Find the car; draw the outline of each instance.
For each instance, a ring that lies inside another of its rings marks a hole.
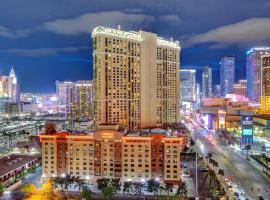
[[[190,174],[186,172],[183,172],[182,175],[182,177],[190,177]]]
[[[235,192],[233,194],[234,197],[239,198],[240,197],[239,193]]]

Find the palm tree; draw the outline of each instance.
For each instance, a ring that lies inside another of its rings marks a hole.
[[[219,168],[218,174],[222,177],[225,175],[224,170],[220,169]]]
[[[172,193],[173,185],[173,184],[168,182],[166,182],[165,185],[165,192],[166,190],[168,197],[170,194],[171,191]]]
[[[176,195],[182,197],[186,197],[188,192],[187,187],[187,186],[186,182],[182,181],[184,182],[179,183],[177,190]]]
[[[132,184],[133,190],[133,194],[137,195],[141,195],[142,194],[143,184],[141,183],[134,183]]]
[[[153,179],[149,180],[147,182],[147,191],[149,192],[153,192],[154,194],[155,195],[158,190],[158,189],[160,185],[160,183]]]
[[[123,189],[123,193],[130,194],[131,192],[132,187],[132,183],[130,182],[124,182]]]
[[[74,188],[75,190],[78,186],[79,191],[83,189],[85,186],[85,182],[82,178],[81,180],[79,176],[78,176],[74,178],[74,184],[75,184]]]
[[[243,148],[245,149],[247,154],[246,155],[247,161],[249,158],[249,152],[251,149],[252,148],[250,144],[247,145]]]

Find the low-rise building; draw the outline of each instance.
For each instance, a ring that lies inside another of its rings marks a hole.
[[[43,178],[62,176],[69,174],[93,181],[100,178],[110,178],[114,177],[121,178],[121,181],[142,181],[154,178],[161,181],[179,183],[181,171],[180,153],[186,144],[184,136],[169,136],[168,132],[162,129],[147,129],[146,131],[130,132],[126,133],[114,130],[103,130],[92,133],[84,134],[61,132],[50,134],[44,134],[39,136],[42,144],[42,164]]]
[[[13,154],[8,156],[0,158],[0,183],[2,183],[6,186],[8,186],[12,183],[15,176],[20,174],[25,170],[31,167],[36,167],[36,165],[38,165],[40,161],[40,156],[26,155],[17,155]]]

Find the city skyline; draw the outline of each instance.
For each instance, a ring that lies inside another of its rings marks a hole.
[[[20,81],[22,92],[54,92],[54,80],[71,80],[69,81],[92,79],[91,69],[92,65],[91,53],[92,55],[90,33],[95,25],[101,25],[115,29],[119,23],[125,30],[142,30],[154,32],[167,39],[171,37],[180,41],[183,46],[181,61],[181,66],[199,66],[210,65],[213,69],[213,74],[219,73],[219,60],[225,56],[236,56],[236,80],[245,79],[246,51],[252,47],[269,46],[269,35],[264,33],[269,32],[269,3],[265,0],[258,4],[254,1],[242,1],[237,3],[243,3],[244,7],[232,6],[234,1],[213,2],[209,0],[196,4],[199,9],[195,9],[193,1],[179,1],[160,2],[148,1],[146,5],[144,1],[133,1],[125,2],[120,0],[113,3],[109,3],[102,1],[97,5],[85,3],[82,1],[66,3],[64,6],[60,4],[55,5],[53,1],[39,2],[27,1],[22,4],[16,1],[2,2],[1,9],[0,28],[0,41],[2,45],[0,56],[0,73],[7,73],[9,66],[13,65]],[[246,30],[238,38],[235,30]],[[221,37],[217,34],[219,30],[223,33],[231,33]],[[256,25],[256,33],[251,32],[252,25]],[[216,84],[220,81],[215,77],[212,83]],[[44,11],[37,12],[39,7],[45,7]],[[210,10],[214,21],[207,16]],[[230,17],[225,17],[228,9],[230,9]],[[40,74],[48,74],[41,78]],[[14,3],[21,6],[14,7]],[[254,12],[248,12],[251,8]],[[34,86],[31,81],[36,82]],[[99,21],[92,20],[99,19]]]

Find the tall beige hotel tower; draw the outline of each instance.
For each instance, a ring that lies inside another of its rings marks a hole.
[[[94,99],[96,103],[96,124],[118,124],[125,125],[132,129],[154,127],[161,127],[178,122],[179,118],[179,62],[180,46],[178,41],[166,40],[153,33],[143,31],[135,32],[131,31],[127,32],[120,29],[114,29],[102,27],[96,27],[92,33],[93,42],[94,82]]]

